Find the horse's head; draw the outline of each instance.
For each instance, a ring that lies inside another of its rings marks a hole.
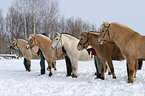
[[[33,48],[36,44],[35,35],[33,34],[31,34],[28,42],[26,46],[26,48],[30,48],[28,47]]]
[[[101,26],[100,36],[98,38],[98,40],[97,38],[98,43],[103,44],[104,40],[106,42],[110,42],[111,40],[109,31],[110,27],[110,23],[108,22],[104,22]]]
[[[85,49],[89,46],[89,32],[82,32],[80,36],[80,40],[77,46],[77,48],[79,51]]]
[[[53,41],[52,46],[51,46],[53,50],[54,48],[54,50],[62,46],[62,34],[58,33],[56,33],[54,38]]]
[[[16,45],[18,44],[18,40],[14,38],[13,37],[13,41],[12,44],[10,48],[13,50],[14,50],[19,47]]]

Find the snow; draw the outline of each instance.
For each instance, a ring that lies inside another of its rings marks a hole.
[[[126,61],[114,61],[113,64],[114,62],[115,71],[117,79],[113,79],[112,76],[105,74],[105,80],[95,79],[94,80],[95,76],[93,75],[95,71],[94,65],[94,61],[79,61],[78,72],[78,78],[76,78],[66,77],[66,69],[65,62],[66,61],[62,60],[57,61],[57,71],[53,71],[53,75],[52,77],[48,77],[48,71],[46,71],[46,74],[42,76],[38,76],[40,72],[40,69],[39,60],[32,60],[31,72],[29,72],[25,71],[23,63],[23,58],[15,59],[7,59],[1,58],[0,61],[0,96],[145,96],[145,88],[144,83],[145,85],[145,70],[144,65],[142,69],[143,70],[138,70],[136,80],[134,84],[131,84],[127,83],[127,82]],[[46,66],[47,68],[47,64],[46,62]]]

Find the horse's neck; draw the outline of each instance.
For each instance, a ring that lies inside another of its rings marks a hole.
[[[42,50],[46,50],[46,47],[48,50],[51,49],[52,41],[48,40],[44,39],[46,38],[41,38],[36,36],[35,41],[36,39],[37,44],[36,45]]]
[[[76,39],[76,40],[68,38],[69,37],[63,37],[63,40],[62,38],[64,45],[63,43],[64,48],[70,50],[68,49],[73,49],[72,45],[75,46],[77,46],[77,44],[79,40]]]
[[[19,39],[18,40],[18,44],[17,45],[22,52],[25,51],[26,47],[26,45],[27,43]]]
[[[115,43],[116,43],[118,47],[121,47],[123,43],[124,43],[128,40],[130,39],[131,35],[132,33],[133,35],[133,33],[129,31],[125,31],[127,30],[118,26],[112,26],[112,29],[114,30],[109,30],[110,39],[111,37],[112,39]]]
[[[97,42],[97,37],[92,34],[90,34],[89,41],[90,45],[94,48],[101,49],[99,48],[103,46]]]

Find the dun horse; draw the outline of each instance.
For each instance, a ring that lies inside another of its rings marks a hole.
[[[102,74],[101,78],[104,79],[105,77],[104,78],[105,70],[105,64],[106,60],[111,70],[111,72],[113,76],[113,78],[116,78],[113,65],[112,60],[123,60],[125,59],[122,54],[120,50],[116,45],[117,44],[112,43],[114,44],[109,43],[105,43],[101,45],[99,43],[95,42],[100,34],[99,33],[87,32],[82,32],[80,36],[80,40],[77,47],[79,51],[80,50],[86,49],[90,44],[94,49],[95,49],[96,53],[100,59],[101,64]]]
[[[31,49],[27,49],[26,46],[28,42],[26,40],[20,39],[15,39],[15,37],[11,47],[14,49],[19,48],[23,55],[27,60],[28,61],[29,71],[31,71],[31,67],[30,69],[31,65],[31,59],[39,59],[41,58],[37,55],[38,49],[38,47],[36,46]]]
[[[83,61],[88,61],[93,59],[89,54],[88,56],[88,52],[86,50],[78,51],[77,49],[77,45],[79,41],[78,39],[73,36],[72,36],[69,34],[61,33],[61,34],[59,33],[58,32],[53,40],[52,48],[54,49],[59,48],[59,47],[64,46],[64,47],[66,50],[72,64],[72,77],[77,78],[78,64],[78,60]]]
[[[101,27],[102,27],[102,29],[99,37],[98,40],[101,43],[108,42],[112,42],[112,41],[116,43],[116,44],[120,49],[124,57],[127,59],[128,67],[129,74],[128,83],[133,83],[135,82],[134,78],[135,72],[136,69],[137,71],[137,60],[141,59],[144,60],[145,60],[145,41],[144,43],[145,39],[145,36],[143,36],[138,33],[134,31],[128,27],[122,24],[116,23],[117,22],[112,23],[104,22]]]
[[[64,59],[62,49],[62,47],[59,48],[55,50],[52,50],[51,45],[52,45],[52,41],[47,37],[43,35],[39,34],[36,35],[32,34],[31,33],[31,37],[27,44],[29,48],[30,47],[31,48],[35,46],[36,45],[40,48],[48,64],[49,74],[49,76],[52,76],[52,70],[51,72],[52,64],[52,60],[54,63],[55,60],[59,60]],[[54,65],[55,63],[54,68],[56,68],[56,62],[55,61]]]

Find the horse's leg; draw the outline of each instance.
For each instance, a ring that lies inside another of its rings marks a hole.
[[[31,70],[31,60],[27,59],[28,67],[28,72],[32,71]]]
[[[105,67],[106,65],[104,60],[102,59],[100,59],[101,65],[101,79],[104,80],[105,78]]]
[[[141,70],[142,66],[143,60],[140,59],[137,61],[139,65],[138,67],[138,70]]]
[[[128,63],[128,67],[129,71],[128,69],[129,73],[129,78],[128,83],[134,83],[135,82],[134,77],[135,66],[136,60],[131,58],[129,58],[127,59]]]
[[[72,65],[72,78],[77,78],[78,65],[78,60],[75,58],[74,57],[72,61],[71,59]]]
[[[111,75],[111,71],[109,66],[108,63],[109,62],[105,62],[108,69],[108,75]],[[106,69],[105,68],[105,70],[106,70]]]
[[[56,61],[54,59],[53,62],[52,62],[54,70],[58,70],[56,68]]]
[[[111,70],[111,74],[112,74],[114,79],[116,79],[115,72],[114,71],[114,67],[112,61],[112,59],[111,59],[107,61],[109,66]]]
[[[138,69],[139,63],[138,65],[138,60],[136,60],[135,67],[135,71],[134,78],[136,78],[136,74]]]
[[[52,70],[51,72],[52,64],[52,59],[47,60],[49,59],[46,59],[46,60],[48,64],[49,76],[52,76]]]

